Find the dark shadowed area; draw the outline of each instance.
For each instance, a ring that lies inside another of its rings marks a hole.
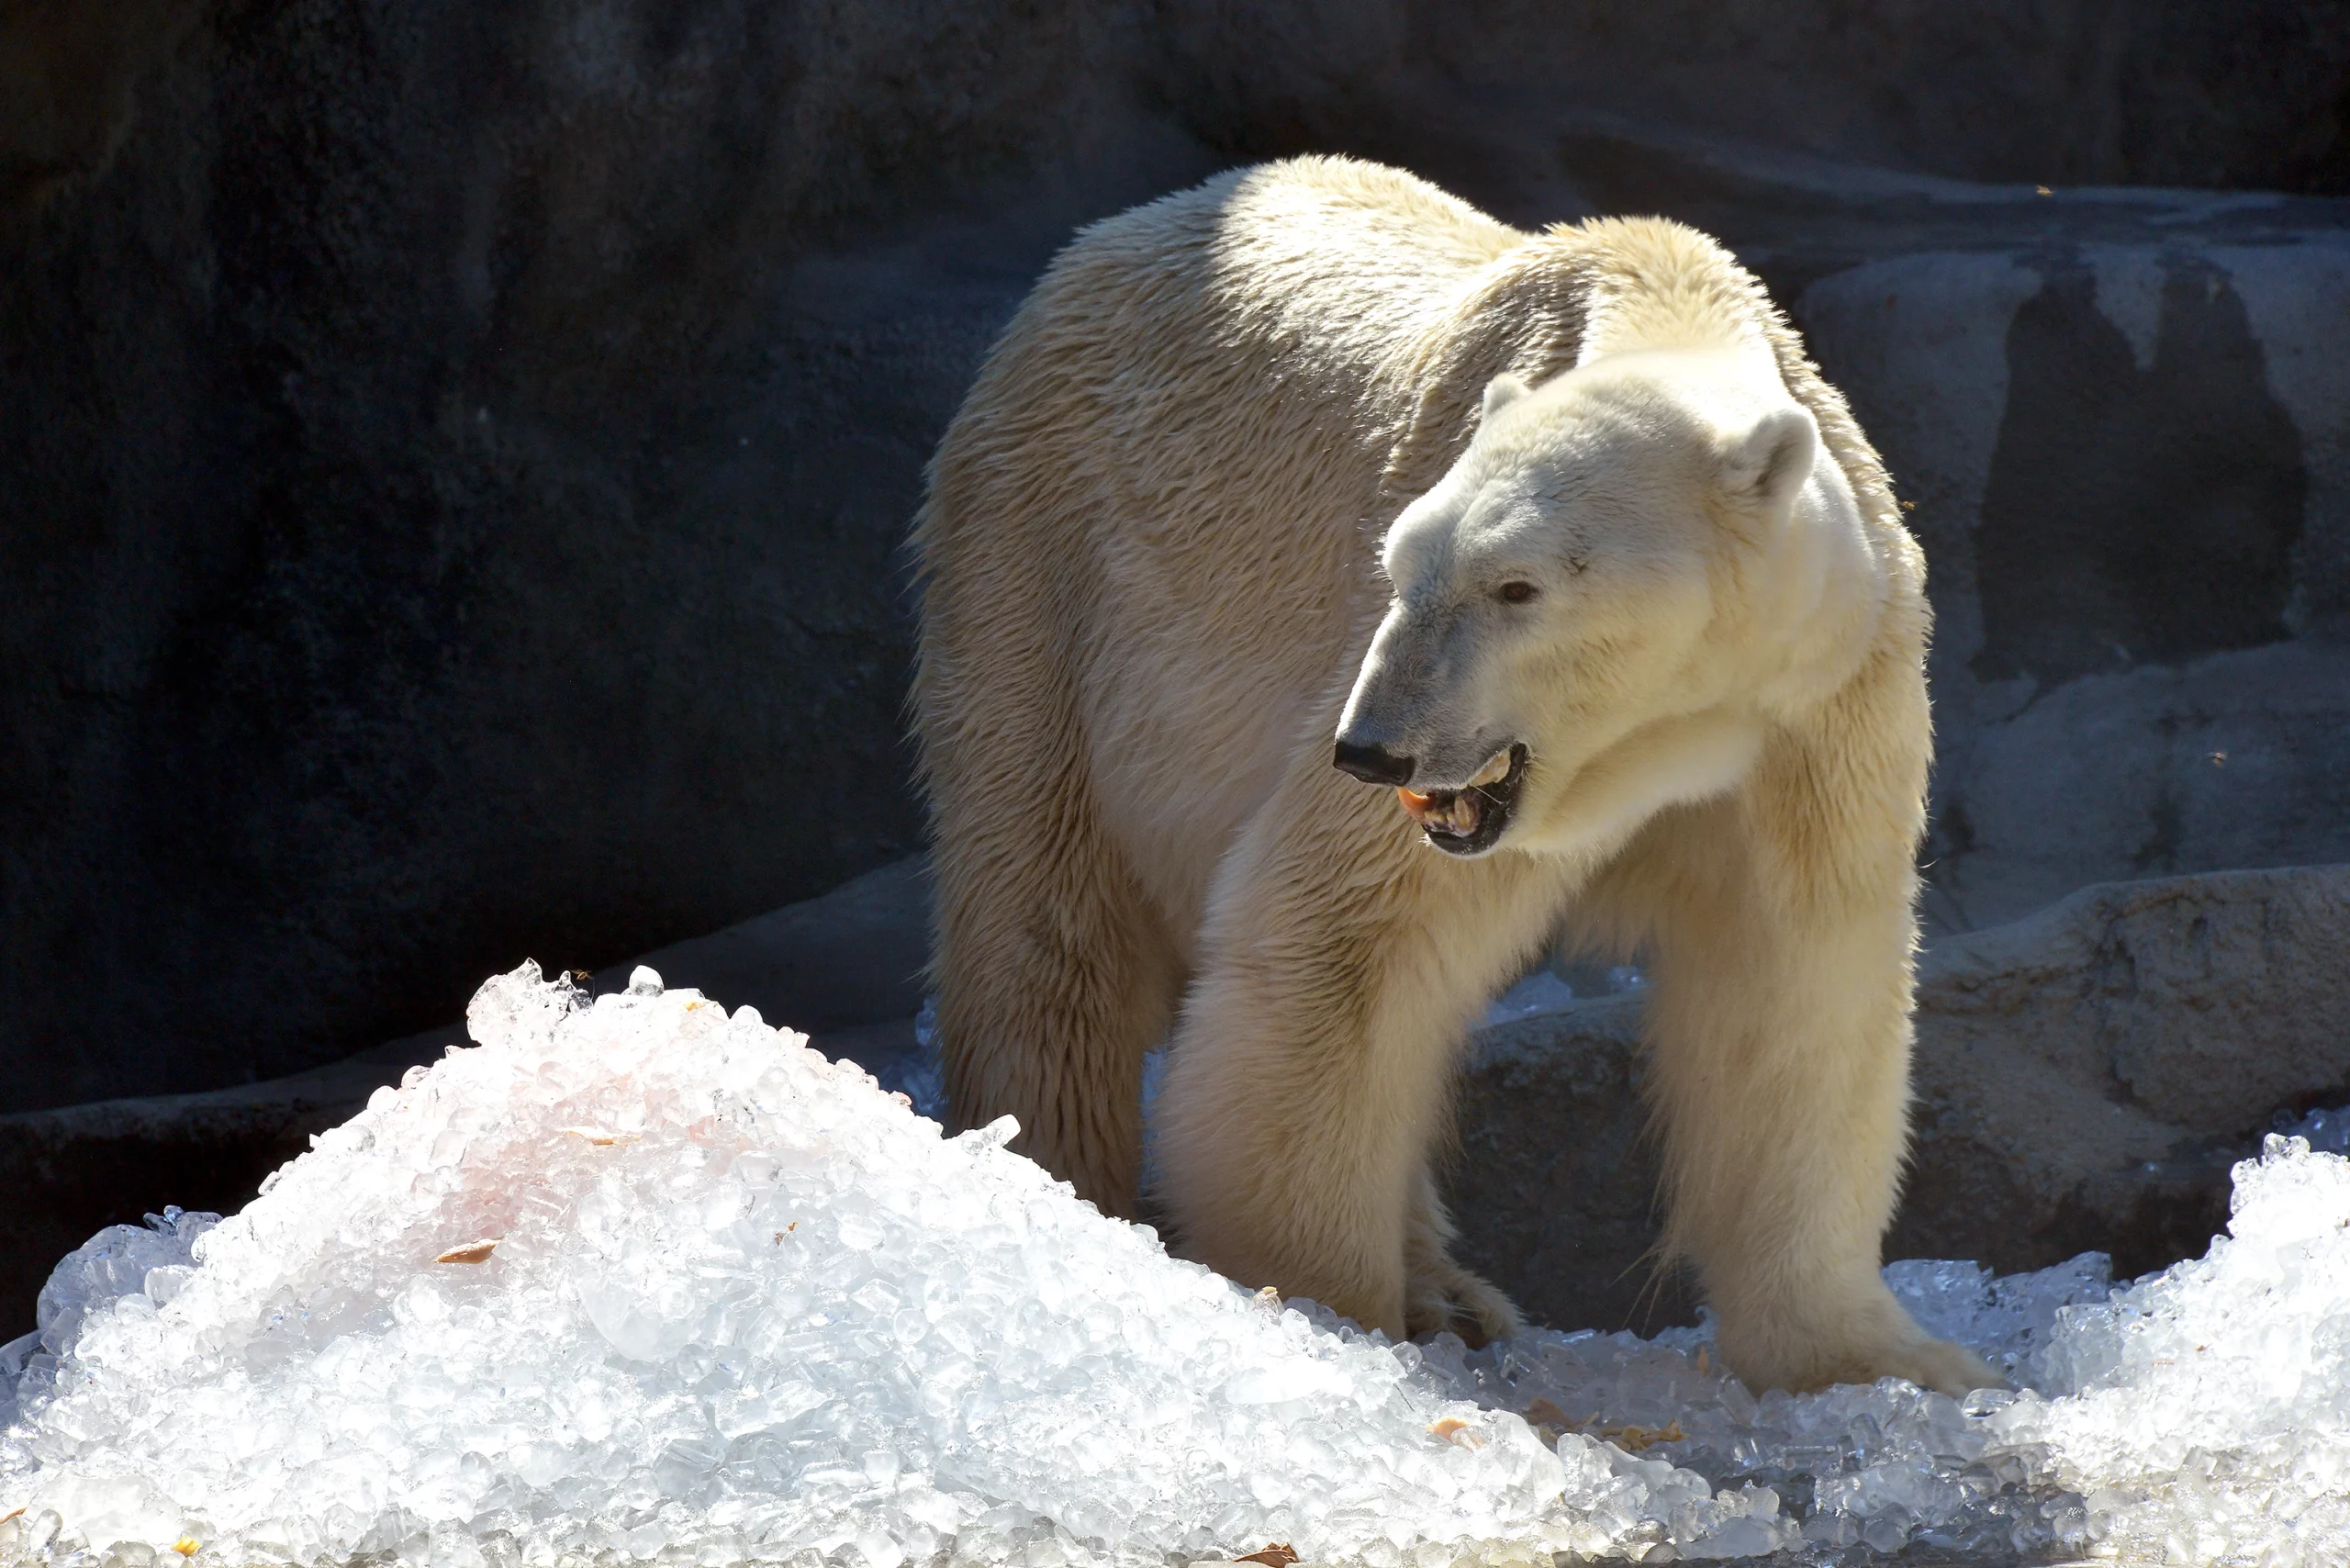
[[[2292,553],[2301,532],[2307,482],[2294,425],[2269,392],[2264,354],[2226,275],[2177,254],[2160,258],[2159,309],[2151,355],[2143,366],[2125,334],[2095,308],[2096,274],[2076,257],[2051,258],[2040,291],[2016,309],[2006,347],[2009,386],[1976,536],[1986,635],[1974,668],[1991,679],[2028,674],[2048,680],[2285,640]],[[2146,431],[2165,434],[2150,451]]]
[[[2061,843],[2038,790],[2065,693],[2109,678],[2180,760],[2129,765],[2152,793],[2118,800],[2107,843],[2158,846],[2150,869],[2342,857],[2338,741],[2211,775],[2202,753],[2265,754],[2173,721],[2286,689],[2342,712],[2331,627],[2350,598],[2339,445],[2305,451],[2333,393],[2277,389],[2288,263],[2337,256],[2349,171],[2350,6],[2173,0],[1758,6],[1460,3],[769,4],[727,0],[24,0],[0,20],[0,1112],[219,1087],[304,1070],[455,1017],[479,978],[523,958],[592,969],[803,899],[921,845],[900,720],[911,620],[901,548],[929,451],[993,334],[1072,227],[1244,159],[1321,148],[1399,161],[1521,222],[1661,208],[1717,229],[1764,271],[1919,497],[1944,622],[1943,923],[2005,919],[2130,858]],[[2149,349],[2108,320],[2107,254],[2164,257]],[[2249,207],[2020,194],[2013,182],[2273,191]],[[1920,368],[1964,386],[1980,338],[1992,384],[1957,423],[1914,407]],[[2316,671],[2297,683],[2192,661],[2288,656]]]

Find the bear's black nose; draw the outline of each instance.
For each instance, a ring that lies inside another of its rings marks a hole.
[[[1340,740],[1335,745],[1334,767],[1365,782],[1399,787],[1408,784],[1416,769],[1416,759],[1409,756],[1398,756],[1375,745],[1358,745]]]

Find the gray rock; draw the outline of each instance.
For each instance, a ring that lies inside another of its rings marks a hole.
[[[1935,943],[1919,967],[1912,1159],[1886,1256],[1975,1259],[2004,1272],[2046,1266],[2087,1249],[2108,1250],[2125,1277],[2200,1253],[2226,1221],[2229,1164],[2248,1154],[2276,1112],[2350,1099],[2350,867],[2236,872],[2089,887],[2025,921]],[[1466,1260],[1486,1271],[1536,1317],[1560,1325],[1649,1327],[1684,1318],[1693,1304],[1685,1279],[1652,1270],[1654,1163],[1640,1143],[1639,998],[1601,999],[1477,1032],[1459,1099],[1460,1152],[1449,1184]]]
[[[2245,1154],[2277,1112],[2350,1101],[2350,867],[2232,872],[2087,888],[2033,917],[1934,945],[1920,968],[1915,1152],[1906,1202],[1888,1244],[1900,1255],[1976,1258],[2002,1270],[2038,1267],[2092,1247],[2113,1253],[2118,1272],[2132,1275],[2200,1251],[2227,1217],[2227,1165]]]
[[[1562,144],[1553,200],[1599,210],[1660,210],[1718,233],[1773,286],[1883,452],[1926,552],[1937,624],[1930,670],[1938,732],[1927,922],[1939,934],[2014,920],[2087,883],[2132,877],[2350,859],[2350,204],[2263,193],[1977,185],[1843,163],[1588,114],[1554,119]]]
[[[2112,215],[2050,202],[2052,231],[2020,243],[1874,261],[1813,282],[1796,306],[1813,343],[1886,453],[1928,545],[1938,629],[1930,674],[1939,723],[1930,921],[1944,931],[2009,921],[2090,879],[2350,857],[2350,231],[2324,214],[2181,205],[2161,232],[2116,233]]]
[[[596,973],[590,989],[599,993],[624,989],[636,964],[651,966],[671,988],[691,987],[733,1007],[754,1005],[768,1023],[810,1033],[812,1045],[835,1060],[846,1060],[884,1077],[912,1060],[918,1048],[913,1022],[925,996],[922,980],[931,936],[931,879],[927,857],[909,857],[849,881],[830,892],[707,935],[675,944]]]
[[[1866,19],[1825,0],[1760,8],[1678,0],[1616,17],[1425,3],[986,6],[957,0],[811,9],[618,0],[590,27],[549,0],[400,7],[62,0],[0,12],[0,567],[16,587],[0,617],[0,1106],[20,1109],[274,1078],[454,1014],[477,979],[526,955],[585,968],[736,920],[904,856],[920,836],[897,720],[908,643],[900,543],[929,449],[993,333],[1072,226],[1241,158],[1338,149],[1406,163],[1517,222],[1660,209],[1722,233],[1792,306],[1919,507],[1942,623],[1933,672],[1942,738],[1930,913],[1951,932],[2019,916],[2084,882],[2141,873],[2349,858],[2350,437],[2338,197],[2079,187],[2092,181],[2350,189],[2339,107],[2350,49],[2337,5],[1998,4]],[[901,955],[865,1018],[808,975],[762,1011],[822,1020],[822,1044],[877,1066],[909,1047]],[[209,1204],[195,1152],[104,1181],[94,1152],[78,1232],[164,1202]],[[188,1113],[215,1147],[297,1147],[308,1113]],[[83,1150],[171,1141],[13,1121],[61,1182]],[[707,955],[721,994],[758,963],[748,930]],[[1591,1148],[1592,1177],[1640,1159],[1630,1142]]]
[[[715,933],[668,946],[598,972],[590,988],[596,993],[623,990],[635,965],[652,966],[669,988],[692,987],[731,1007],[755,1006],[769,1023],[827,1037],[850,1030],[912,1017],[924,998],[921,974],[928,959],[932,886],[927,857],[910,857],[850,880],[820,897],[794,903]]]
[[[275,6],[61,0],[0,14],[0,1111],[190,1090],[294,1072],[456,1014],[478,979],[523,957],[588,969],[813,894],[920,846],[900,715],[911,648],[901,543],[934,438],[1033,275],[1077,224],[1209,173],[1216,155],[1133,97],[1133,12],[1064,4],[1013,11],[955,0],[806,8],[710,1],[423,3],[378,17],[315,0]]]
[[[1641,1010],[1637,994],[1594,1000],[1475,1031],[1456,1092],[1457,1151],[1448,1170],[1448,1197],[1459,1233],[1459,1256],[1508,1292],[1532,1321],[1560,1326],[1649,1328],[1691,1320],[1696,1298],[1680,1270],[1660,1266],[1653,1253],[1659,1232],[1655,1194],[1657,1170],[1639,1094]]]

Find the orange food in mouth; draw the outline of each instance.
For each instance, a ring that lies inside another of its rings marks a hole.
[[[1524,743],[1516,743],[1492,756],[1466,784],[1457,788],[1414,789],[1406,785],[1394,788],[1403,811],[1426,835],[1430,845],[1455,855],[1476,855],[1491,847],[1505,830],[1515,807],[1527,752]]]
[[[1463,837],[1475,832],[1484,813],[1478,790],[1447,790],[1424,793],[1399,786],[1397,793],[1402,805],[1416,824],[1425,830]]]

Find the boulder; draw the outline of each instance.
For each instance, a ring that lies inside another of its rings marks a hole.
[[[1657,1170],[1641,1102],[1640,1002],[1635,993],[1580,1002],[1474,1031],[1456,1092],[1457,1150],[1447,1171],[1447,1197],[1457,1226],[1459,1257],[1509,1293],[1531,1320],[1550,1325],[1644,1328],[1692,1320],[1696,1299],[1682,1271],[1658,1263]]]
[[[821,896],[789,905],[710,935],[664,946],[629,963],[598,970],[589,988],[597,993],[625,989],[630,972],[638,963],[655,968],[669,988],[691,987],[733,1007],[755,1005],[770,1023],[828,1038],[847,1031],[913,1017],[923,999],[923,972],[929,956],[932,881],[927,857],[908,857],[848,881]]]
[[[931,874],[926,856],[895,861],[830,891],[705,936],[669,945],[632,962],[597,971],[589,988],[599,993],[623,988],[635,963],[653,967],[670,987],[690,987],[733,1006],[755,1005],[770,1023],[808,1032],[815,1047],[835,1060],[847,1060],[892,1081],[917,1055],[914,1019],[923,1001],[923,975],[930,945]]]
[[[2132,1276],[2200,1252],[2227,1219],[2228,1165],[2247,1154],[2277,1113],[2350,1102],[2350,866],[2232,872],[2090,887],[2025,920],[1933,945],[1920,966],[1914,1150],[1904,1205],[1887,1244],[1893,1255],[1976,1258],[2003,1271],[2042,1267],[2089,1248],[2111,1252],[2119,1275]]]
[[[2187,877],[2090,887],[2025,920],[1932,944],[1919,964],[1912,1157],[1886,1256],[1975,1259],[2004,1273],[2044,1267],[2087,1249],[2107,1250],[2124,1277],[2199,1254],[2226,1220],[2229,1165],[2248,1154],[2276,1114],[2350,1099],[2350,867],[2325,867]],[[1559,1325],[1648,1327],[1685,1318],[1694,1303],[1685,1278],[1653,1267],[1655,1164],[1642,1140],[1638,993],[1587,1002],[1479,1029],[1472,1040],[1458,1102],[1459,1150],[1449,1182],[1465,1259],[1504,1285],[1535,1318]]]
[[[2088,880],[2350,857],[2350,232],[2333,213],[2180,199],[2166,212],[2145,201],[2133,227],[2085,201],[2051,200],[2041,233],[1871,261],[1813,281],[1794,301],[1813,344],[1886,454],[1928,550],[1938,629],[1930,667],[1939,735],[1928,918],[1943,932],[2010,920]]]

